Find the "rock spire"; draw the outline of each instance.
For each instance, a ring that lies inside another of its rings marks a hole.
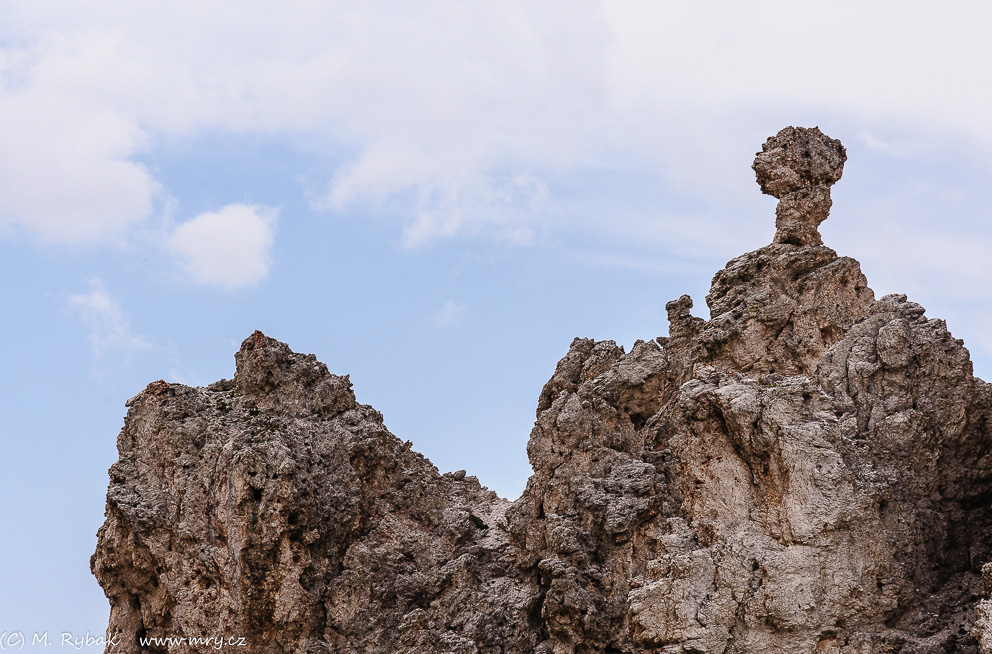
[[[776,234],[773,242],[805,246],[823,244],[817,226],[827,218],[831,207],[830,187],[840,179],[846,159],[846,151],[840,141],[827,137],[817,128],[790,127],[783,129],[764,143],[752,166],[762,192],[780,199],[776,211]]]

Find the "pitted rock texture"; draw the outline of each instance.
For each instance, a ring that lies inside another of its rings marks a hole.
[[[443,474],[387,431],[378,412],[357,402],[347,378],[257,332],[241,345],[234,379],[200,389],[156,381],[130,402],[92,568],[111,601],[110,633],[123,643],[111,651],[189,652],[210,649],[185,641],[142,647],[141,638],[244,636],[243,652],[603,654],[663,653],[908,654],[992,652],[992,387],[974,377],[964,344],[903,295],[875,298],[857,264],[812,240],[777,242],[735,259],[716,275],[708,295],[709,319],[694,317],[688,295],[668,303],[669,337],[637,342],[628,352],[611,341],[575,340],[541,393],[528,452],[534,472],[518,501],[501,500],[463,472]],[[837,181],[844,148],[816,132],[793,170],[800,183],[773,165],[762,183],[786,195]]]
[[[766,141],[753,164],[757,181],[763,193],[770,194],[780,200],[776,210],[776,233],[774,242],[801,245],[823,245],[817,226],[828,217],[831,206],[830,187],[840,179],[846,159],[846,151],[840,141],[827,137],[817,128],[787,127]]]
[[[123,634],[123,645],[113,651],[206,651],[212,646],[140,647],[138,639],[148,637],[244,637],[248,652],[414,652],[425,643],[446,652],[496,651],[505,644],[525,652],[537,645],[537,632],[529,628],[540,595],[538,586],[514,566],[505,531],[499,528],[508,504],[464,472],[442,476],[429,462],[387,431],[379,412],[356,402],[348,378],[331,374],[313,357],[292,353],[288,346],[256,332],[239,349],[235,378],[200,389],[156,381],[129,402],[129,417],[118,439],[119,461],[111,468],[107,512],[92,567],[112,602],[109,634]]]

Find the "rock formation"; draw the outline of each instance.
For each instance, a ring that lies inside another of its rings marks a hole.
[[[767,140],[753,165],[761,191],[780,199],[776,211],[776,228],[775,243],[789,243],[797,245],[823,245],[817,227],[827,216],[832,205],[829,188],[840,179],[846,159],[846,151],[840,141],[828,138],[817,128],[800,128],[788,127]]]
[[[347,378],[257,332],[242,343],[234,379],[199,389],[156,381],[132,400],[110,476],[107,511],[91,566],[113,606],[108,631],[119,652],[193,652],[215,647],[196,638],[243,638],[241,652],[375,654],[844,653],[992,652],[992,566],[992,507],[991,386],[973,377],[968,352],[939,319],[927,319],[922,307],[897,294],[876,300],[856,262],[823,246],[817,228],[830,209],[829,186],[840,178],[845,149],[816,129],[788,128],[767,141],[754,166],[762,190],[779,198],[775,243],[732,260],[712,281],[708,321],[691,315],[688,295],[668,303],[669,337],[635,343],[629,353],[611,341],[576,339],[541,393],[528,451],[534,474],[516,502],[502,500],[463,472],[443,474],[386,430],[379,412],[356,401]]]

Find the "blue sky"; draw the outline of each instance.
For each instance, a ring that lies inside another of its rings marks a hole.
[[[0,2],[0,270],[5,362],[0,375],[5,419],[0,430],[6,465],[0,483],[8,535],[0,545],[0,631],[102,632],[109,608],[88,570],[126,400],[157,378],[197,385],[233,375],[233,352],[257,328],[351,376],[359,399],[383,411],[388,427],[445,470],[466,469],[506,497],[519,495],[529,473],[525,447],[540,389],[575,335],[625,344],[666,334],[664,302],[690,292],[702,317],[710,278],[729,258],[771,242],[775,200],[759,193],[749,164],[765,139],[787,125],[815,125],[847,145],[849,159],[822,232],[827,245],[860,261],[875,293],[905,292],[967,342],[980,377],[992,377],[992,277],[987,256],[992,239],[987,197],[992,175],[990,17],[985,3],[859,3],[447,2],[395,3],[286,2],[273,6],[228,2]]]

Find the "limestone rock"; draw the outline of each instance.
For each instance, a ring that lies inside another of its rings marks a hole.
[[[668,303],[669,337],[635,343],[629,352],[611,341],[575,340],[542,391],[528,451],[534,474],[514,503],[498,498],[463,471],[445,475],[387,431],[378,412],[357,402],[347,378],[257,332],[241,345],[234,379],[199,389],[156,381],[130,402],[92,568],[112,603],[109,632],[122,638],[117,651],[204,651],[189,641],[142,647],[142,638],[244,636],[245,652],[610,654],[879,653],[992,652],[992,387],[973,377],[968,352],[943,324],[901,294],[875,299],[857,262],[821,245],[817,229],[846,156],[841,145],[814,129],[788,128],[767,142],[754,167],[763,190],[781,199],[776,242],[730,261],[714,278],[707,300],[711,318],[693,317],[688,295]]]
[[[832,204],[829,188],[840,179],[846,159],[846,151],[840,141],[827,137],[817,128],[802,128],[788,127],[768,139],[752,165],[763,193],[772,195],[780,200],[776,212],[777,231],[774,242],[801,245],[823,245],[817,227],[827,217]]]
[[[122,634],[122,652],[156,651],[156,647],[139,647],[139,637],[243,637],[250,651],[381,653],[424,651],[425,644],[450,642],[450,651],[493,651],[496,642],[527,651],[538,642],[527,627],[540,590],[513,565],[506,530],[499,528],[507,503],[470,476],[441,475],[429,462],[387,431],[378,412],[356,402],[347,378],[333,375],[312,357],[295,354],[286,345],[256,332],[240,347],[235,378],[200,389],[156,381],[129,402],[129,416],[117,442],[121,458],[111,469],[107,516],[91,566],[111,600],[110,635]],[[167,648],[171,652],[203,651],[211,648],[184,644]],[[491,614],[500,614],[503,628],[488,622]]]

